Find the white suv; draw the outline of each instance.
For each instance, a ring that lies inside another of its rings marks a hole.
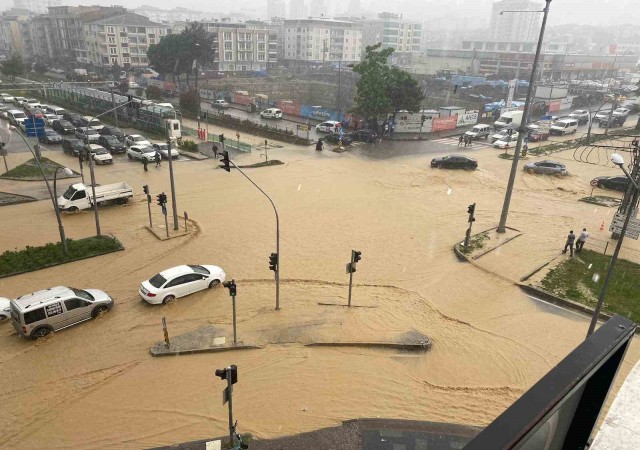
[[[150,162],[154,162],[157,151],[151,147],[143,145],[131,145],[127,150],[127,155],[130,160],[136,159],[141,161],[145,159]]]

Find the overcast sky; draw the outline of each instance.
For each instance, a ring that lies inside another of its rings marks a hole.
[[[636,22],[640,22],[640,0],[552,0],[548,24],[577,23],[607,25]],[[448,17],[467,17],[476,19],[482,24],[488,24],[491,8],[492,0],[394,0],[360,0],[362,10],[375,12],[388,11],[401,13],[414,19],[427,21],[431,18]],[[153,5],[165,9],[171,9],[177,6],[214,13],[225,13],[233,17],[234,12],[257,18],[266,18],[266,8],[267,0],[235,0],[231,2],[216,1],[206,2],[199,0],[183,0],[179,2],[172,0],[128,0],[62,0],[63,4],[81,4],[122,5],[132,9],[143,4]],[[342,13],[348,8],[350,0],[305,0],[307,5],[317,5],[323,1],[328,2],[331,13]],[[0,6],[7,7],[13,5],[13,0],[0,0]],[[285,0],[288,13],[290,0]]]

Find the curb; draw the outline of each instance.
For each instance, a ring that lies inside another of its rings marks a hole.
[[[372,342],[333,342],[315,343],[305,344],[305,347],[346,347],[369,348],[395,349],[415,351],[427,351],[431,349],[432,345],[431,340],[427,338],[427,341],[413,344],[405,343],[394,343]]]
[[[185,355],[190,354],[211,353],[215,353],[239,350],[261,349],[263,347],[251,345],[238,345],[236,346],[232,346],[216,347],[196,349],[174,350],[166,350],[162,349],[160,350],[153,348],[150,349],[150,353],[153,357],[174,356]],[[165,345],[162,343],[158,345]]]

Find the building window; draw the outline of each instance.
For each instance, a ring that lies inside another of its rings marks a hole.
[[[155,38],[149,38],[149,44],[155,44],[156,42]]]
[[[108,43],[110,44],[114,44],[116,43],[115,38],[116,37],[109,36],[108,39]]]
[[[229,61],[233,60],[233,53],[231,52],[226,52],[225,51],[224,56],[225,61]]]
[[[111,58],[111,62],[112,66],[114,64],[118,64],[118,58],[111,57],[113,58]]]
[[[264,61],[265,59],[265,53],[259,52],[257,57],[258,61]]]
[[[223,34],[223,38],[225,41],[229,41],[232,40],[232,37],[230,32],[224,32]]]
[[[109,53],[112,55],[117,55],[118,53],[117,48],[115,47],[110,47],[109,49]]]
[[[123,63],[130,63],[130,58],[128,57],[124,57],[123,59]]]
[[[260,42],[264,42],[265,40],[265,34],[259,33],[257,35],[257,41]]]
[[[257,45],[257,49],[260,53],[261,52],[265,51],[266,47],[265,43],[258,43]]]
[[[127,37],[121,37],[120,40],[121,43],[128,43],[129,41]]]
[[[111,26],[108,26],[107,28],[107,32],[110,34],[115,34],[115,27]]]
[[[224,50],[232,50],[232,42],[224,42]]]

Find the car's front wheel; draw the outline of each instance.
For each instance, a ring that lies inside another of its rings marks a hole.
[[[92,318],[95,318],[102,315],[108,311],[108,307],[104,305],[101,305],[97,307],[92,311]]]
[[[210,282],[208,287],[210,288],[214,288],[218,286],[220,284],[220,280],[216,279],[215,279]]]
[[[128,159],[132,160],[133,158],[131,154],[127,154],[128,158]]]

